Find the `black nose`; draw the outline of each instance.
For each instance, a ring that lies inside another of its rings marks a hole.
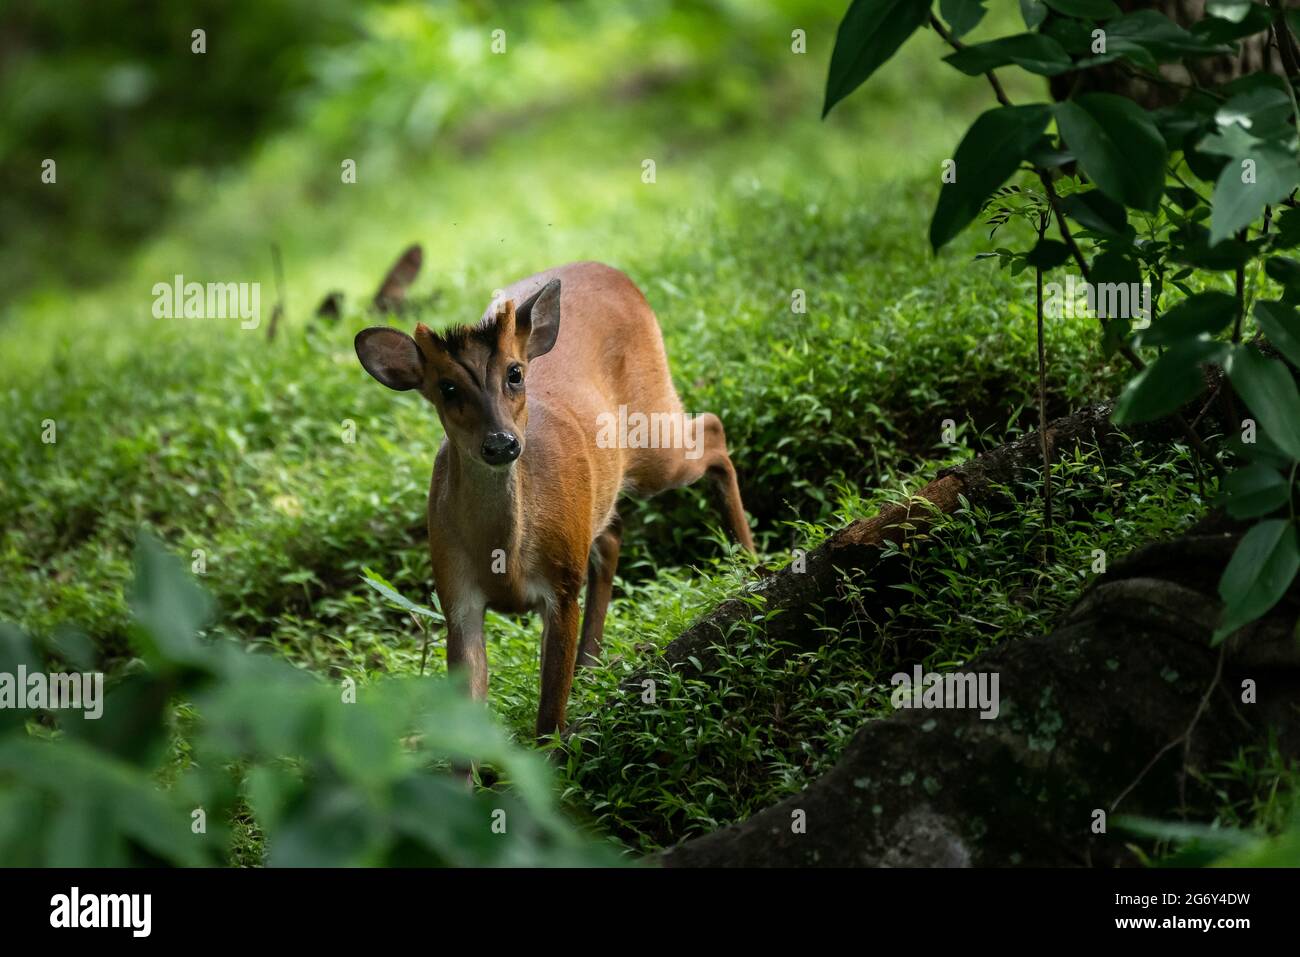
[[[482,455],[485,461],[491,465],[505,464],[514,460],[518,457],[521,451],[521,446],[519,440],[514,434],[507,432],[495,432],[487,435],[482,446]]]

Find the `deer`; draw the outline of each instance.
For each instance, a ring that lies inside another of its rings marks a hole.
[[[687,417],[672,381],[660,325],[644,295],[624,272],[596,262],[576,262],[537,273],[500,290],[476,325],[459,325],[438,333],[419,321],[412,336],[388,325],[359,331],[353,343],[362,367],[378,382],[395,391],[417,391],[434,406],[444,434],[434,462],[427,504],[427,533],[435,592],[445,618],[448,673],[466,675],[473,699],[487,699],[488,675],[484,627],[486,609],[508,614],[539,613],[542,623],[537,740],[542,745],[563,728],[576,668],[597,666],[624,529],[617,505],[624,494],[647,496],[690,485],[707,474],[718,494],[724,527],[751,554],[754,546],[721,419],[710,412]],[[579,602],[584,580],[586,595],[580,624]],[[661,425],[654,436],[645,423]]]

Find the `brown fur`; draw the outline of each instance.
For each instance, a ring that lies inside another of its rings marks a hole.
[[[701,416],[702,456],[691,459],[682,448],[599,448],[597,417],[619,410],[681,414],[657,321],[642,294],[623,273],[598,263],[567,264],[508,286],[477,325],[439,334],[417,325],[413,351],[395,330],[367,330],[358,336],[357,352],[375,377],[395,388],[418,388],[436,407],[447,436],[436,457],[428,508],[430,552],[438,596],[448,622],[448,667],[467,672],[474,697],[486,697],[488,675],[483,633],[483,611],[540,612],[544,620],[538,734],[541,738],[562,727],[579,649],[579,593],[587,582],[586,613],[581,628],[583,664],[596,663],[621,537],[616,501],[623,491],[647,495],[692,483],[707,472],[721,490],[727,525],[745,548],[753,548],[721,422],[712,414]],[[479,452],[486,434],[512,430],[522,442],[522,453],[509,466],[489,466]],[[559,331],[550,350],[529,359],[547,333],[548,283],[559,279]],[[506,378],[510,366],[523,366],[523,390],[511,389]],[[453,398],[443,396],[443,382],[456,388]]]

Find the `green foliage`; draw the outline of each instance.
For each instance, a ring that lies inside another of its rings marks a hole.
[[[654,706],[590,708],[569,771],[571,800],[591,809],[599,824],[641,850],[650,850],[739,821],[796,792],[830,769],[864,721],[886,720],[896,712],[890,703],[891,675],[919,660],[926,670],[955,669],[1002,642],[1045,632],[1088,584],[1095,547],[1118,554],[1142,542],[1181,531],[1195,519],[1204,502],[1181,491],[1192,483],[1192,462],[1185,453],[1151,455],[1136,445],[1124,464],[1107,466],[1086,449],[1065,450],[1057,465],[1056,521],[1049,533],[1033,481],[1011,491],[1024,503],[1015,510],[965,507],[904,548],[889,547],[883,559],[907,568],[885,616],[856,616],[833,630],[817,611],[807,615],[807,634],[820,635],[825,647],[774,645],[755,624],[734,631],[707,673],[695,675],[653,666],[639,673],[655,681]],[[638,665],[624,661],[596,678],[599,695],[584,699],[603,703],[631,693],[618,687]],[[905,493],[892,487],[863,502],[846,489],[840,511],[860,517]],[[840,587],[848,600],[874,610],[883,604],[872,583],[847,575]],[[675,636],[681,620],[655,615],[654,641]],[[1046,544],[1055,552],[1050,565],[1026,560]],[[801,545],[814,547],[815,535]]]
[[[1164,190],[1166,152],[1164,140],[1154,124],[1143,110],[1131,101],[1117,95],[1097,93],[1084,95],[1057,105],[1054,114],[1062,138],[1077,159],[1080,167],[1105,195],[1125,206],[1138,210],[1155,211]]]
[[[1254,463],[1235,470],[1226,480],[1227,509],[1230,514],[1239,518],[1251,518],[1270,514],[1285,505],[1290,500],[1290,483],[1276,471],[1261,464]]]
[[[197,636],[211,615],[211,602],[195,582],[151,537],[143,536],[136,554],[134,649],[140,657],[107,689],[100,718],[48,711],[57,732],[45,740],[27,735],[23,723],[7,720],[0,733],[0,861],[31,866],[200,865],[222,863],[230,852],[231,828],[242,804],[252,809],[267,844],[266,864],[282,866],[415,865],[555,865],[610,864],[613,856],[581,838],[554,808],[550,778],[541,758],[507,743],[485,713],[449,682],[394,679],[343,689],[310,677],[281,661]],[[171,787],[160,791],[156,778],[167,768],[171,708],[183,699],[194,724]],[[473,794],[447,770],[448,762],[490,761],[511,785],[499,793]],[[0,665],[33,658],[21,633],[7,627],[0,631]]]
[[[1224,572],[1218,589],[1228,609],[1214,635],[1214,642],[1218,643],[1244,625],[1261,616],[1279,601],[1300,569],[1300,549],[1293,520],[1269,519],[1258,523],[1247,532]]]
[[[985,0],[940,0],[940,9],[945,20],[950,23],[954,36],[959,37],[963,36],[978,25],[987,12],[984,6]]]
[[[441,623],[376,588],[433,611],[423,510],[440,427],[428,404],[376,388],[357,365],[351,337],[376,319],[361,306],[403,242],[420,239],[427,262],[400,327],[477,318],[495,287],[550,264],[595,256],[624,268],[645,291],[664,329],[672,370],[687,409],[721,415],[760,542],[782,562],[788,545],[813,540],[876,504],[841,495],[842,487],[897,486],[902,475],[947,465],[1027,425],[1031,388],[1018,358],[1029,350],[1014,280],[994,272],[966,275],[924,257],[920,168],[893,167],[902,135],[938,167],[950,129],[976,112],[958,73],[906,54],[877,78],[871,104],[841,103],[829,128],[796,104],[816,100],[839,0],[727,8],[647,4],[643,30],[609,4],[528,7],[537,43],[510,29],[511,56],[497,58],[448,37],[479,37],[479,22],[394,2],[339,59],[367,67],[306,99],[301,119],[268,139],[237,174],[197,191],[112,286],[24,299],[0,325],[0,485],[0,619],[17,620],[41,648],[72,655],[71,624],[86,629],[81,651],[116,682],[140,666],[144,636],[131,614],[133,543],[141,525],[205,570],[196,574],[216,603],[209,635],[330,681],[316,714],[333,705],[343,678],[358,682],[358,708],[393,677],[413,680],[426,666],[432,695],[446,675]],[[606,666],[578,676],[570,716],[603,710],[608,686],[747,580],[709,531],[717,513],[701,489],[628,502],[626,539],[606,632]],[[276,340],[222,322],[153,320],[148,289],[175,273],[262,280],[264,311],[273,288],[264,250],[273,237],[284,251],[287,311]],[[491,614],[487,627],[494,723],[531,747],[537,703],[538,621]],[[241,770],[219,854],[244,865],[274,860],[277,809]],[[165,799],[187,778],[201,728],[214,720],[196,697],[180,693],[166,709],[166,736],[147,739]],[[1089,354],[1086,325],[1062,330],[1054,402],[1064,408],[1114,391],[1114,364]],[[816,654],[783,679],[792,702],[805,672],[825,673],[838,701],[852,703],[846,642],[822,666]],[[452,102],[434,136],[410,118],[414,82],[446,84]],[[353,133],[367,144],[356,185],[340,186],[334,157]],[[805,780],[809,755],[793,736],[776,743],[790,788]],[[310,322],[311,307],[332,287],[347,293],[338,325]],[[603,795],[563,779],[569,810],[588,819]],[[662,159],[658,184],[642,185],[628,144]],[[861,720],[847,705],[817,740],[844,740]],[[610,75],[669,77],[611,98]],[[809,56],[790,54],[790,22],[808,28]],[[791,725],[810,733],[828,706],[823,699]],[[941,445],[938,424],[956,416],[959,446]],[[544,122],[512,121],[523,94]],[[58,423],[57,445],[39,441],[44,419]],[[807,312],[792,309],[791,284],[807,292]],[[356,442],[342,441],[340,423],[354,421]],[[799,262],[797,276],[771,268],[774,262]],[[863,129],[878,131],[880,148],[861,143]]]
[[[1024,33],[967,47],[944,58],[953,67],[970,76],[977,76],[996,68],[1013,64],[1034,73],[1046,76],[1056,75],[1070,68],[1071,60],[1062,46],[1050,37],[1036,33]]]
[[[1214,336],[1223,331],[1233,320],[1237,314],[1238,304],[1231,295],[1217,291],[1209,291],[1189,296],[1165,312],[1146,330],[1140,333],[1139,340],[1142,346],[1167,347],[1199,341],[1204,337]],[[1123,417],[1118,417],[1118,421],[1124,421]]]
[[[958,147],[955,160],[958,177],[942,187],[930,230],[931,245],[937,250],[945,245],[977,216],[986,198],[1016,170],[1040,139],[1051,117],[1051,111],[1045,106],[1001,107],[982,114],[974,123]]]
[[[0,297],[6,298],[40,280],[100,281],[111,275],[122,251],[154,231],[173,203],[176,178],[198,167],[213,173],[238,164],[272,128],[289,118],[316,59],[353,36],[359,27],[356,6],[346,0],[269,0],[239,7],[207,0],[157,7],[144,16],[134,3],[112,0],[80,5],[17,0],[0,10],[0,33],[6,40],[0,63],[0,172],[7,187],[0,195],[0,220],[5,223],[0,269]],[[54,183],[42,180],[42,163],[49,158],[57,163]],[[192,52],[194,29],[206,31],[206,52]]]
[[[1043,184],[1068,256],[1038,228],[1036,245],[1027,254],[1000,247],[993,256],[1004,269],[1078,269],[1094,289],[1148,282],[1153,303],[1144,328],[1132,328],[1132,317],[1097,309],[1105,354],[1122,349],[1137,371],[1116,402],[1114,421],[1131,424],[1171,415],[1205,393],[1204,367],[1218,364],[1250,411],[1238,452],[1254,462],[1226,481],[1226,506],[1235,515],[1262,519],[1244,538],[1219,587],[1225,606],[1216,641],[1268,612],[1288,589],[1300,567],[1294,504],[1300,451],[1300,396],[1289,361],[1300,359],[1300,323],[1294,311],[1300,285],[1295,262],[1271,254],[1297,245],[1295,190],[1300,184],[1297,96],[1289,79],[1254,73],[1213,88],[1160,80],[1165,106],[1152,111],[1116,93],[1074,93],[1055,105],[1008,106],[995,80],[1003,105],[975,120],[958,147],[954,181],[943,184],[931,221],[930,238],[936,250],[952,240],[982,210],[988,210],[1023,165]],[[1089,70],[1121,59],[1139,78],[1170,62],[1190,65],[1204,56],[1236,54],[1239,41],[1271,31],[1291,42],[1295,19],[1279,8],[1230,3],[1213,4],[1189,31],[1152,9],[1123,14],[1111,0],[1045,0],[1054,17],[1032,2],[1020,5],[1028,32],[986,40],[947,55],[946,61],[971,76],[1013,65],[1040,75]],[[897,48],[898,31],[883,32],[854,5],[842,23],[836,50]],[[1284,292],[1279,300],[1258,300],[1253,311],[1262,337],[1285,358],[1275,358],[1241,339],[1256,284],[1246,284],[1260,263]],[[1212,288],[1214,279],[1197,273],[1236,271],[1235,295]],[[958,4],[939,7],[949,23],[968,17]],[[1049,109],[1056,127],[1043,144],[1029,144],[1042,132]],[[999,207],[989,221],[996,231],[1012,217]],[[1085,228],[1077,237],[1064,231],[1064,216]],[[1275,232],[1269,229],[1277,204],[1286,206]],[[1165,303],[1166,281],[1181,297]],[[832,81],[826,89],[841,96],[847,91]],[[1152,361],[1138,353],[1158,349]],[[1290,506],[1286,518],[1269,517]],[[1220,338],[1231,325],[1231,343]]]
[[[1205,383],[1199,367],[1203,363],[1220,359],[1229,352],[1222,343],[1200,338],[1179,341],[1130,381],[1117,401],[1114,416],[1115,422],[1126,423],[1146,421],[1173,413],[1202,392]]]
[[[1224,369],[1235,388],[1257,415],[1264,430],[1275,444],[1294,460],[1300,459],[1300,395],[1292,372],[1280,361],[1264,357],[1254,345],[1238,343],[1232,347],[1224,362]]]
[[[598,106],[666,85],[672,90],[664,111],[680,130],[707,134],[757,120],[764,108],[747,86],[764,82],[776,49],[789,50],[791,22],[800,23],[816,41],[838,0],[777,0],[761,5],[649,0],[485,4],[468,0],[261,0],[238,8],[221,0],[194,0],[141,14],[129,0],[101,0],[89,5],[15,0],[0,10],[0,115],[0,173],[7,185],[0,198],[0,307],[21,294],[37,295],[71,284],[111,283],[165,229],[182,225],[194,204],[237,191],[244,164],[280,164],[279,190],[251,204],[260,218],[287,210],[288,189],[305,192],[313,204],[339,185],[341,160],[358,162],[360,194],[370,178],[398,183],[432,154],[468,152],[564,108]],[[205,259],[203,271],[225,269],[229,246],[211,232],[199,242],[218,257]],[[492,33],[505,30],[508,56],[491,53]],[[43,183],[41,163],[57,160],[57,184]],[[195,28],[206,30],[206,53],[191,53]],[[256,263],[266,266],[269,237],[258,237]],[[286,152],[286,130],[303,137]]]
[[[1264,790],[1265,796],[1254,817],[1261,823],[1251,826],[1237,818],[1230,805],[1212,825],[1162,821],[1143,817],[1121,816],[1114,820],[1115,827],[1158,842],[1154,862],[1165,867],[1213,866],[1218,867],[1294,867],[1300,864],[1300,807],[1295,800],[1297,768],[1276,763],[1260,772],[1258,758],[1244,755],[1240,761],[1213,776],[1222,779],[1263,778],[1252,783]]]
[[[868,79],[929,18],[930,0],[853,0],[840,26],[831,60],[823,110],[823,117],[842,99]],[[963,11],[961,15],[964,23],[969,15]]]
[[[985,108],[984,92],[916,44],[901,49],[823,128],[802,105],[817,100],[840,0],[723,5],[648,1],[493,6],[396,2],[348,4],[346,43],[304,34],[309,64],[290,100],[294,121],[261,130],[218,182],[202,170],[148,173],[176,190],[172,218],[147,217],[152,236],[100,290],[25,296],[0,325],[0,513],[0,617],[20,621],[29,635],[4,644],[34,662],[104,668],[142,733],[52,731],[44,717],[21,738],[0,709],[0,738],[16,742],[1,775],[0,844],[33,825],[35,808],[73,802],[58,773],[111,797],[115,846],[96,859],[181,862],[198,845],[202,863],[446,860],[486,862],[592,859],[555,830],[502,736],[451,719],[465,703],[447,685],[424,540],[423,505],[439,426],[427,405],[374,388],[355,364],[351,336],[376,320],[361,307],[403,242],[421,240],[427,262],[401,326],[477,318],[494,287],[560,261],[597,257],[623,267],[645,291],[663,326],[675,379],[687,408],[721,415],[760,542],[777,563],[898,493],[908,474],[926,474],[1021,432],[1032,420],[1032,314],[1021,278],[930,259],[916,228],[953,134]],[[615,684],[747,577],[709,532],[714,513],[696,489],[629,504],[626,543],[606,631],[606,667],[578,675],[570,716],[594,715],[610,755],[573,754],[560,782],[567,808],[642,848],[731,821],[808,783],[879,704],[856,631],[811,654],[751,653],[727,659],[714,684],[665,685],[660,725],[634,727],[606,705]],[[1042,629],[1083,580],[1076,559],[1101,526],[1112,549],[1183,527],[1197,503],[1186,459],[1110,473],[1084,458],[1067,468],[1080,497],[1059,531],[1057,564],[1040,572],[1022,559],[1041,539],[1042,516],[1033,508],[986,536],[987,515],[964,516],[935,536],[936,556],[894,555],[918,563],[904,616],[883,624],[892,636],[923,634],[930,664],[941,668],[1010,635]],[[216,323],[151,321],[146,290],[176,273],[270,281],[268,241],[283,248],[287,310],[277,341]],[[133,542],[141,525],[205,567],[221,671],[247,677],[249,693],[237,696],[161,611],[171,598],[132,588]],[[489,615],[493,724],[530,743],[537,702],[537,621]],[[1118,390],[1117,366],[1082,319],[1054,327],[1050,407],[1063,410]],[[1151,225],[1094,189],[1071,192],[1062,180],[1063,206],[1088,243],[1111,239],[1125,262]],[[504,775],[505,793],[471,796],[430,768],[470,752]],[[1003,10],[944,0],[937,6],[956,31],[988,32],[1008,20]],[[335,287],[348,297],[338,326],[308,322],[313,304]],[[511,831],[480,845],[483,807],[507,807]],[[1058,167],[1072,157],[1041,135],[1024,160]],[[1300,217],[1275,216],[1274,248],[1300,245]],[[1214,107],[1157,124],[1162,133],[1214,123]],[[1007,231],[1012,243],[1048,200],[1034,193]],[[498,24],[508,30],[510,56],[492,57],[485,38]],[[1209,230],[1196,200],[1181,210],[1180,228]],[[204,800],[208,840],[190,834],[188,814]],[[658,184],[639,183],[638,157],[659,158]],[[1194,295],[1200,281],[1170,268],[1169,289]],[[338,157],[358,159],[358,183],[340,187]],[[808,56],[791,55],[791,24],[807,29]],[[957,418],[957,445],[942,444],[937,422]],[[57,446],[36,440],[45,418],[58,422]],[[946,248],[974,254],[978,237],[954,235]],[[357,681],[357,705],[339,705],[342,679]],[[133,618],[133,606],[163,624],[160,638]],[[1046,7],[1021,3],[1031,31]],[[793,284],[807,293],[807,312],[792,310]],[[903,22],[923,22],[929,4],[914,4]],[[1286,476],[1280,451],[1258,463]],[[355,444],[339,440],[345,419],[357,424]],[[46,756],[56,772],[28,774]]]
[[[1117,16],[1121,10],[1110,0],[1044,0],[1047,6],[1066,15],[1092,19],[1106,18]]]
[[[404,611],[439,622],[446,621],[440,612],[428,607],[411,601],[399,593],[392,584],[372,570],[367,568],[364,572],[364,579],[367,584],[389,600],[391,604]],[[432,597],[436,605],[436,593]]]

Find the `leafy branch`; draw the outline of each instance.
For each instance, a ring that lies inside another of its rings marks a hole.
[[[928,233],[936,252],[970,225],[1018,172],[1028,169],[1037,180],[1061,241],[1046,241],[1044,220],[1032,224],[1037,242],[1031,251],[992,253],[1005,268],[1035,267],[1039,344],[1039,405],[1045,405],[1042,275],[1070,263],[1091,293],[1105,354],[1119,353],[1135,373],[1117,400],[1113,419],[1122,424],[1168,417],[1219,478],[1222,504],[1233,517],[1254,520],[1219,583],[1225,606],[1215,642],[1248,625],[1276,604],[1300,572],[1296,474],[1300,458],[1300,393],[1291,367],[1300,363],[1300,262],[1277,253],[1300,246],[1300,214],[1293,197],[1300,183],[1297,131],[1300,109],[1292,79],[1300,72],[1300,50],[1292,33],[1300,18],[1276,1],[1211,4],[1195,23],[1177,24],[1155,8],[1124,13],[1112,0],[1021,0],[1025,32],[969,44],[961,40],[985,18],[982,0],[916,0],[853,0],[839,27],[828,73],[823,116],[887,62],[915,31],[928,24],[952,51],[943,60],[964,75],[985,77],[999,105],[977,117],[958,145],[944,176]],[[1056,103],[1013,104],[996,71],[1008,67],[1068,81],[1069,93]],[[1236,466],[1230,473],[1194,428],[1220,392],[1241,432],[1224,444]],[[1205,78],[1240,56],[1241,44],[1270,44],[1279,49],[1285,73]],[[1205,365],[1221,365],[1227,378],[1191,423],[1180,411],[1206,392]],[[1245,276],[1260,262],[1279,295],[1250,303]],[[1131,86],[1135,76],[1149,86],[1143,103],[1115,92],[1080,92],[1091,73],[1087,89]],[[1166,281],[1183,297],[1155,316]],[[1192,83],[1171,81],[1161,68],[1181,64]],[[1245,342],[1248,307],[1261,336]],[[995,233],[1012,218],[995,209],[991,224]],[[1235,398],[1242,399],[1251,417],[1237,420]],[[1128,220],[1132,213],[1145,224],[1141,236]],[[1227,272],[1233,293],[1215,289]]]

